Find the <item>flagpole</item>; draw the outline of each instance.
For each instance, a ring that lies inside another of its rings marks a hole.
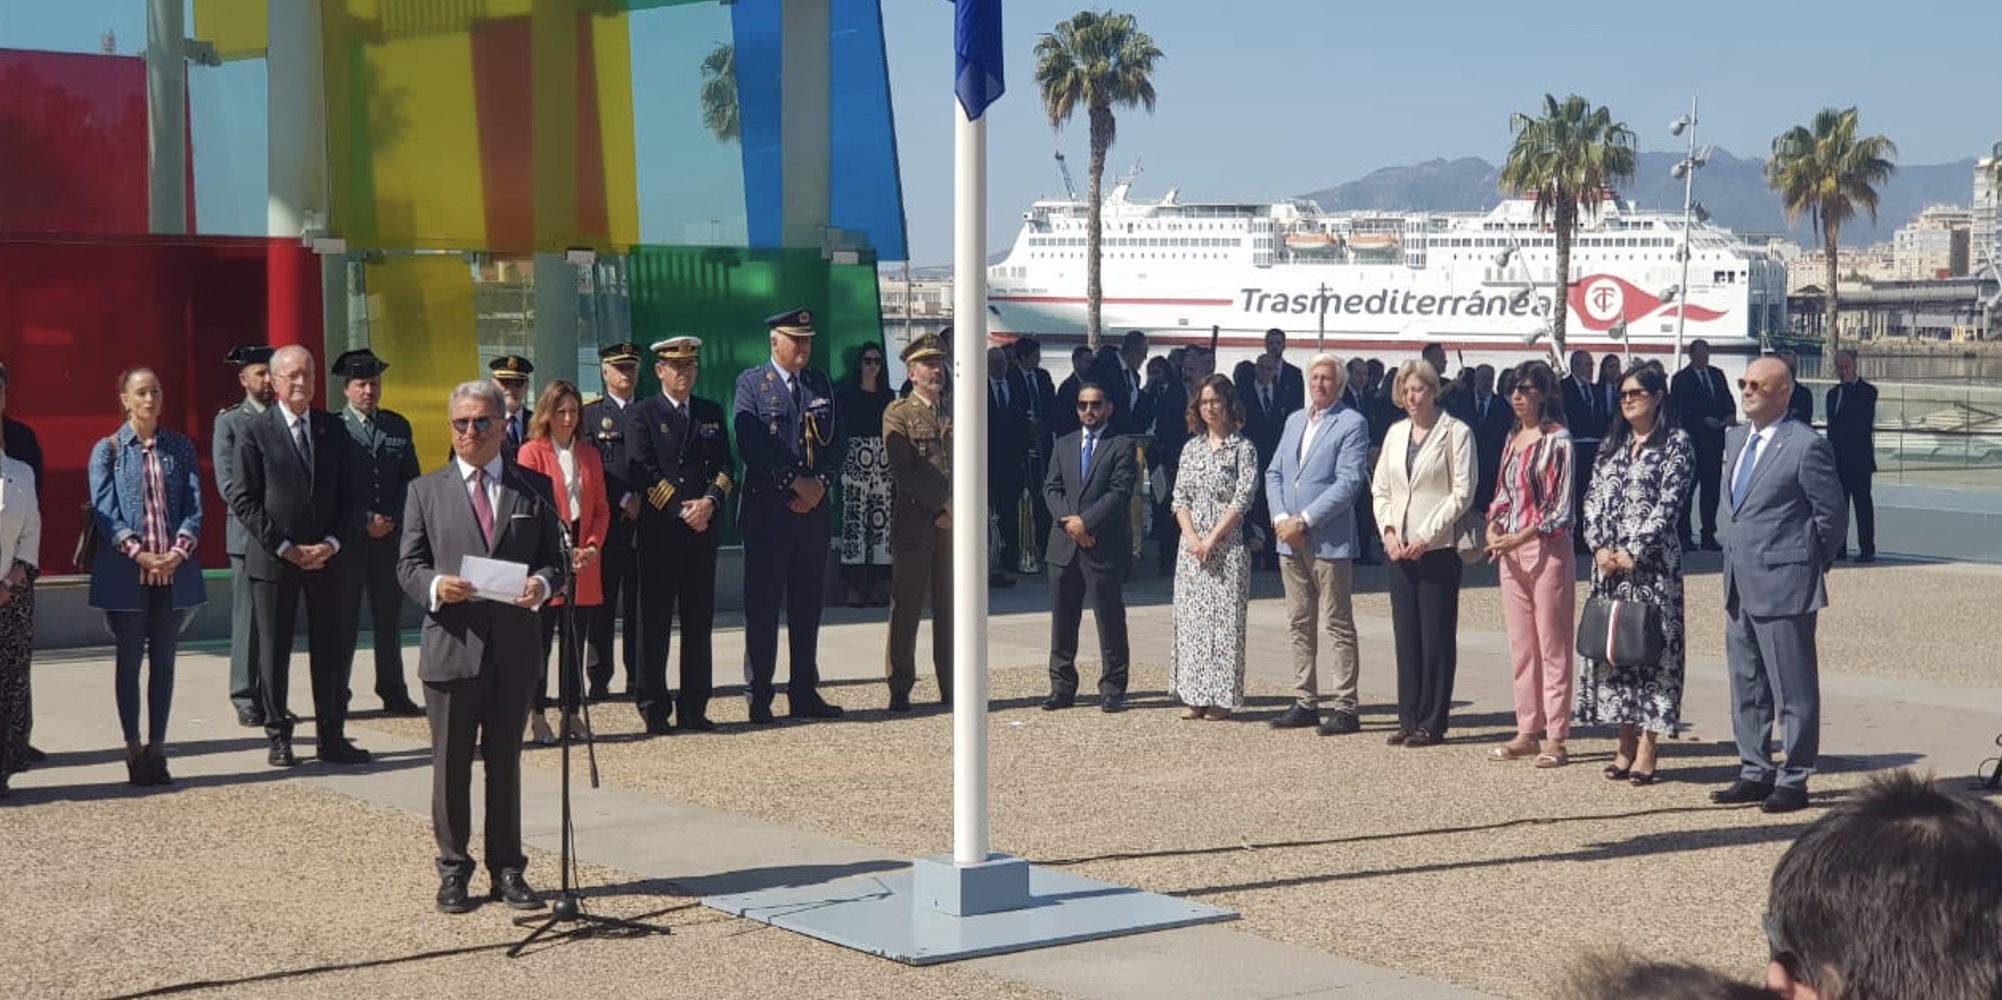
[[[986,531],[987,493],[987,386],[986,179],[986,117],[970,118],[961,103],[955,99],[955,218],[953,355],[955,371],[952,496],[953,642],[954,864],[963,867],[989,861],[988,677],[986,647],[988,608]]]

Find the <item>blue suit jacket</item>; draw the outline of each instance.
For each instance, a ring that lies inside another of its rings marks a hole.
[[[802,476],[815,478],[830,487],[839,473],[848,441],[832,387],[823,373],[808,368],[799,373],[804,413],[795,407],[772,362],[744,371],[737,380],[731,423],[745,469],[739,505],[762,504],[766,510],[790,500],[792,481]]]
[[[1324,416],[1303,462],[1299,451],[1310,411],[1297,409],[1287,419],[1274,457],[1265,474],[1268,506],[1276,521],[1281,514],[1306,518],[1313,557],[1324,559],[1349,559],[1358,555],[1354,506],[1361,494],[1366,474],[1369,445],[1368,421],[1357,411],[1339,403]],[[1289,555],[1293,549],[1281,541],[1278,551]]]
[[[1748,614],[1761,617],[1802,615],[1826,606],[1825,572],[1847,540],[1847,512],[1831,446],[1804,423],[1784,417],[1775,426],[1771,441],[1755,458],[1752,477],[1739,501],[1732,508],[1730,525],[1723,535],[1723,576],[1727,607],[1737,604]],[[1723,483],[1728,504],[1735,465],[1751,433],[1751,424],[1741,424],[1729,430]]]

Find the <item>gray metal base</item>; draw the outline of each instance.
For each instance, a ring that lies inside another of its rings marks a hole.
[[[928,907],[914,891],[912,871],[863,876],[813,886],[789,887],[705,898],[707,907],[911,965],[928,965],[1078,942],[1237,919],[1235,912],[1038,867],[1029,867],[1029,904],[1020,909],[958,917]]]

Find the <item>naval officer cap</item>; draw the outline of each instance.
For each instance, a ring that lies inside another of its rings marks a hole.
[[[641,349],[633,342],[620,342],[601,347],[598,352],[601,362],[616,365],[636,364],[641,356]]]
[[[503,381],[526,381],[535,368],[526,357],[514,354],[506,354],[495,358],[489,364],[493,378]]]
[[[947,355],[940,338],[937,334],[926,333],[913,338],[900,353],[900,358],[907,364],[918,361],[941,359]]]
[[[652,343],[650,348],[659,360],[665,362],[699,360],[699,353],[702,342],[700,338],[690,335],[679,335]]]
[[[763,322],[774,331],[792,337],[811,337],[815,334],[812,324],[812,313],[807,309],[801,308],[780,313],[767,317]]]
[[[367,348],[348,351],[338,356],[333,363],[330,370],[335,377],[352,380],[374,378],[379,376],[390,366],[375,355]]]
[[[261,344],[236,344],[230,348],[225,357],[225,363],[239,368],[255,364],[268,364],[275,350],[272,346]]]

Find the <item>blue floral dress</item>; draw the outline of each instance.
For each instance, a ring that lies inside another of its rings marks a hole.
[[[1676,429],[1656,443],[1645,445],[1636,456],[1623,446],[1601,446],[1584,506],[1583,535],[1589,549],[1610,548],[1633,554],[1635,570],[1608,578],[1594,566],[1591,592],[1656,606],[1666,635],[1661,662],[1630,668],[1614,667],[1601,660],[1580,656],[1577,677],[1578,698],[1576,721],[1582,725],[1632,724],[1658,734],[1672,734],[1678,724],[1685,669],[1684,586],[1677,518],[1691,491],[1695,462],[1691,443],[1684,431]]]
[[[1171,685],[1177,697],[1186,705],[1235,709],[1243,705],[1247,611],[1250,594],[1250,558],[1241,529],[1229,533],[1202,562],[1178,542],[1174,589],[1174,641],[1171,654]],[[1206,533],[1233,511],[1242,519],[1257,496],[1260,468],[1255,445],[1235,433],[1214,449],[1206,435],[1193,438],[1183,448],[1172,494],[1172,510],[1189,512],[1198,535]]]

